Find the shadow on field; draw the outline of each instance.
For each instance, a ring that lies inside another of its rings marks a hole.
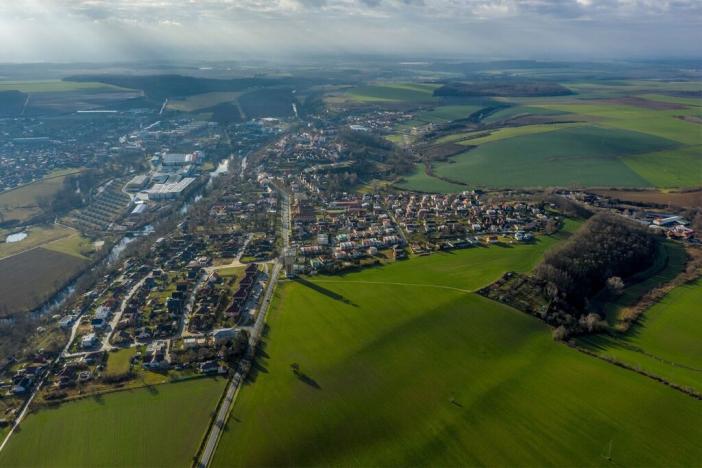
[[[257,346],[256,353],[251,365],[251,368],[245,380],[245,384],[254,384],[260,372],[266,374],[270,371],[263,365],[263,360],[269,358],[269,355],[265,352],[266,342],[264,341]]]
[[[358,305],[352,302],[348,299],[341,295],[303,278],[298,277],[293,280],[328,297],[354,307],[358,307]]]
[[[307,385],[316,389],[321,390],[321,386],[312,378],[306,374],[302,373],[298,373],[297,375],[296,373],[297,378],[303,383]]]
[[[93,400],[100,405],[105,405],[105,403],[103,395],[99,393],[92,395]]]
[[[147,385],[146,388],[149,393],[154,396],[159,394],[159,390],[157,389],[155,385]]]

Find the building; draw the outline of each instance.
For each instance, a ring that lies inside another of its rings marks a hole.
[[[150,180],[147,175],[136,175],[126,184],[125,189],[130,192],[137,192],[145,188]]]
[[[149,200],[153,200],[157,201],[162,200],[172,200],[180,197],[185,194],[187,190],[196,179],[191,177],[187,177],[178,182],[172,183],[155,184],[145,192],[148,194]]]

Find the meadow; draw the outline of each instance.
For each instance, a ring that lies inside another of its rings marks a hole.
[[[68,467],[89,466],[115,466],[189,467],[208,426],[212,412],[215,408],[225,386],[226,380],[208,378],[154,386],[145,389],[123,391],[63,404],[55,408],[41,409],[29,415],[0,455],[0,466]]]
[[[628,333],[611,336],[604,336],[583,340],[584,345],[604,356],[614,358],[683,386],[690,387],[702,393],[702,342],[699,338],[702,334],[702,313],[699,306],[702,301],[702,280],[697,282],[677,287],[667,294],[662,300],[646,311],[639,321]]]
[[[0,221],[8,221],[12,220],[25,221],[35,215],[39,214],[40,210],[37,202],[42,198],[49,198],[54,196],[62,187],[64,180],[68,175],[80,172],[80,169],[68,169],[61,171],[57,171],[38,181],[9,190],[0,193]]]
[[[556,239],[546,239],[532,246],[478,248],[418,258],[339,277],[317,277],[283,282],[277,291],[268,322],[269,328],[251,380],[241,391],[215,456],[214,466],[262,466],[521,465],[605,465],[611,462],[626,465],[694,465],[702,455],[698,441],[702,434],[702,409],[696,400],[639,375],[588,356],[551,340],[549,329],[538,320],[470,292],[496,279],[505,270],[527,271]]]

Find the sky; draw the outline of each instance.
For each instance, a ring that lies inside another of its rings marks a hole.
[[[320,55],[371,54],[431,58],[494,59],[498,58],[583,59],[699,58],[702,54],[702,0],[0,0],[0,62],[107,62],[111,61],[280,59]]]

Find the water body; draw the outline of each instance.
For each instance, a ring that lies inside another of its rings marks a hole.
[[[6,237],[6,242],[9,243],[14,243],[19,242],[23,240],[28,237],[28,233],[24,231],[21,232],[12,234],[11,234]]]

